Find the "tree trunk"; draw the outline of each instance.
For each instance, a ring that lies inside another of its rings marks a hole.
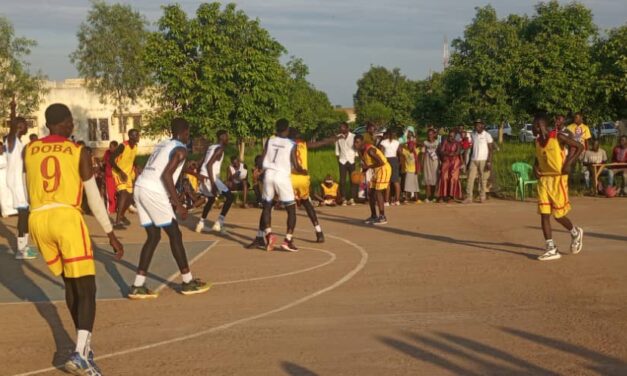
[[[504,126],[505,120],[501,120],[503,121],[499,124],[498,135],[498,143],[501,144],[503,143],[504,133]]]
[[[12,100],[10,103],[10,121],[12,125],[12,123],[16,117],[16,103],[15,96],[14,94]]]
[[[242,138],[241,137],[238,141],[239,156],[240,162],[241,160],[243,164],[245,153],[245,148],[246,144],[244,139]]]

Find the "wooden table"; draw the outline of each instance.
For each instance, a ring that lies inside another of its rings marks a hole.
[[[594,172],[594,194],[597,195],[598,193],[598,180],[600,176],[600,175],[604,169],[609,167],[610,168],[614,167],[621,168],[627,168],[627,163],[623,162],[616,162],[614,163],[608,163],[592,164],[592,165]]]

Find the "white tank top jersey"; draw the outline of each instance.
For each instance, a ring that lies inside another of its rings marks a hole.
[[[161,177],[164,171],[172,157],[175,149],[181,147],[186,148],[185,144],[175,139],[171,139],[162,142],[155,146],[154,150],[147,162],[145,167],[136,181],[136,186],[155,192],[162,193],[167,195],[167,191]],[[182,160],[173,175],[173,180],[176,184],[178,180],[184,164],[186,160]]]
[[[20,140],[16,135],[13,150],[9,150],[8,138],[5,138],[5,142],[7,157],[7,184],[10,188],[14,187],[18,184],[24,185],[24,181],[23,174],[24,168],[22,155],[24,147],[24,144]]]
[[[247,171],[244,167],[243,163],[241,163],[239,169],[236,170],[231,164],[229,167],[229,171],[230,169],[231,174],[234,178],[234,179],[237,183],[241,182],[247,178]]]
[[[200,171],[200,175],[204,176],[208,178],[209,174],[207,166],[208,161],[211,159],[215,152],[222,145],[218,144],[213,144],[208,148],[204,159],[203,160]],[[212,167],[212,171],[214,180],[218,179],[220,174],[222,162],[224,158],[224,152],[219,159],[215,161]]]
[[[274,136],[268,140],[266,153],[263,162],[263,166],[264,170],[274,170],[283,174],[290,175],[292,170],[291,161],[291,153],[296,144],[291,139]]]

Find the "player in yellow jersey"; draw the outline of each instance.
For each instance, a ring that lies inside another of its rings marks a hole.
[[[537,258],[542,261],[559,259],[561,256],[552,238],[552,230],[550,220],[551,215],[571,233],[572,240],[570,249],[571,253],[576,254],[582,250],[583,244],[583,230],[573,225],[567,216],[571,208],[568,195],[568,174],[573,163],[583,151],[583,145],[567,134],[555,129],[550,132],[548,128],[549,120],[545,115],[535,115],[532,131],[536,137],[536,158],[534,166],[534,171],[538,181],[538,211],[541,216],[541,223],[546,245],[546,252]],[[570,147],[570,151],[566,157],[564,146]]]
[[[389,186],[391,176],[392,172],[391,167],[383,153],[373,145],[364,142],[364,137],[361,135],[356,135],[354,141],[354,147],[359,153],[361,158],[363,171],[372,170],[372,177],[369,183],[369,200],[371,212],[371,216],[365,222],[368,224],[382,225],[387,224],[387,220],[384,210],[384,192]],[[379,209],[379,216],[376,215],[376,205]]]
[[[84,148],[68,140],[74,129],[72,116],[68,107],[62,104],[53,104],[46,109],[45,116],[50,135],[42,139],[31,142],[24,151],[24,167],[31,210],[29,225],[32,237],[48,266],[55,276],[62,276],[65,286],[67,304],[77,331],[76,350],[65,364],[66,371],[76,375],[100,375],[100,371],[94,362],[90,344],[96,309],[96,293],[94,255],[89,233],[82,216],[81,209],[83,194],[85,192],[90,209],[106,233],[118,259],[122,257],[124,250],[114,233],[105,207],[94,179],[90,153]]]
[[[120,144],[116,150],[111,155],[110,162],[118,196],[117,199],[117,207],[116,218],[114,224],[114,228],[119,229],[123,229],[131,223],[125,216],[126,212],[132,203],[133,197],[133,186],[135,178],[135,158],[137,153],[140,136],[139,130],[134,129],[128,130],[128,140]]]

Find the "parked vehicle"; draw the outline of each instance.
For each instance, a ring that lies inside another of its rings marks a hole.
[[[522,142],[534,142],[535,140],[535,136],[533,135],[532,128],[533,128],[532,124],[528,123],[522,127],[522,128],[519,133],[519,141]]]
[[[498,137],[499,131],[499,125],[497,124],[486,125],[485,130],[495,139],[499,138]],[[504,140],[513,136],[513,133],[512,128],[509,123],[506,123],[503,128],[503,134]]]
[[[597,125],[596,129],[594,131],[595,135],[599,138],[604,137],[614,137],[618,136],[618,130],[615,126],[613,122],[604,122],[601,124]]]

